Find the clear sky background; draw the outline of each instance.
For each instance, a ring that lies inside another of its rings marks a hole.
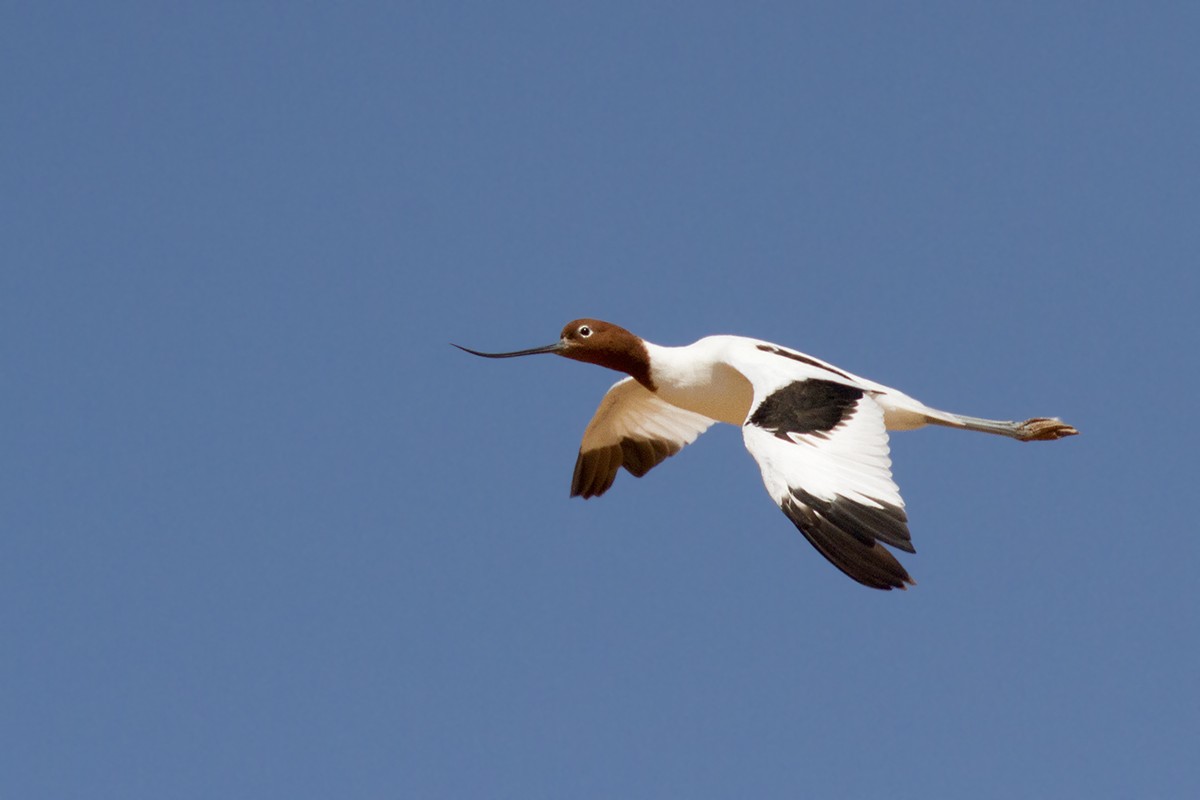
[[[1195,422],[1200,286],[1200,11],[1188,3],[347,3],[49,3],[8,4],[0,14],[0,227],[4,249],[0,285],[0,796],[8,798],[281,798],[1186,797],[1200,786]],[[787,344],[949,410],[1001,419],[1060,414],[1083,435],[1039,445],[939,429],[893,435],[893,457],[919,553],[902,559],[919,584],[907,593],[867,591],[824,562],[770,501],[736,428],[721,426],[640,481],[623,473],[608,496],[586,502],[566,496],[579,437],[614,373],[549,357],[487,363],[448,345],[504,350],[547,344],[576,316],[605,317],[664,345],[730,332]]]

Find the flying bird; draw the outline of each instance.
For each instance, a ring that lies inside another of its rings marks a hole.
[[[1021,441],[1056,440],[1079,432],[1057,418],[1033,418],[1020,422],[983,419],[936,410],[899,391],[855,375],[816,358],[776,344],[739,336],[709,336],[683,347],[656,346],[615,324],[593,319],[579,319],[567,324],[554,344],[515,352],[487,353],[453,345],[471,354],[492,359],[551,353],[626,373],[605,395],[583,435],[571,482],[571,496],[590,498],[606,493],[621,466],[638,478],[694,440],[717,421],[741,427],[745,445],[758,464],[769,495],[819,553],[855,581],[878,590],[904,589],[915,581],[885,546],[914,553],[904,502],[891,475],[887,430],[911,430],[930,424],[1001,435]]]

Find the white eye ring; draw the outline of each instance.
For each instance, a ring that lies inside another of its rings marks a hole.
[[[588,325],[583,325],[578,329],[578,333],[581,337],[586,338],[591,336],[593,331]]]

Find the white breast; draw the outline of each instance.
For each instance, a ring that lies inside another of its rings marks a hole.
[[[753,403],[754,393],[751,383],[741,372],[729,365],[729,345],[739,337],[715,336],[706,338],[684,347],[663,347],[647,343],[651,364],[651,376],[659,397],[674,405],[719,421],[738,426],[744,422]]]

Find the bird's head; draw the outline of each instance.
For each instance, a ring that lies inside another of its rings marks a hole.
[[[480,352],[458,345],[453,345],[471,354],[488,358],[505,358],[541,354],[554,354],[627,373],[649,388],[654,389],[650,377],[650,361],[646,346],[640,338],[620,326],[597,319],[583,318],[570,322],[563,328],[558,341],[545,346],[511,352],[495,353]]]

